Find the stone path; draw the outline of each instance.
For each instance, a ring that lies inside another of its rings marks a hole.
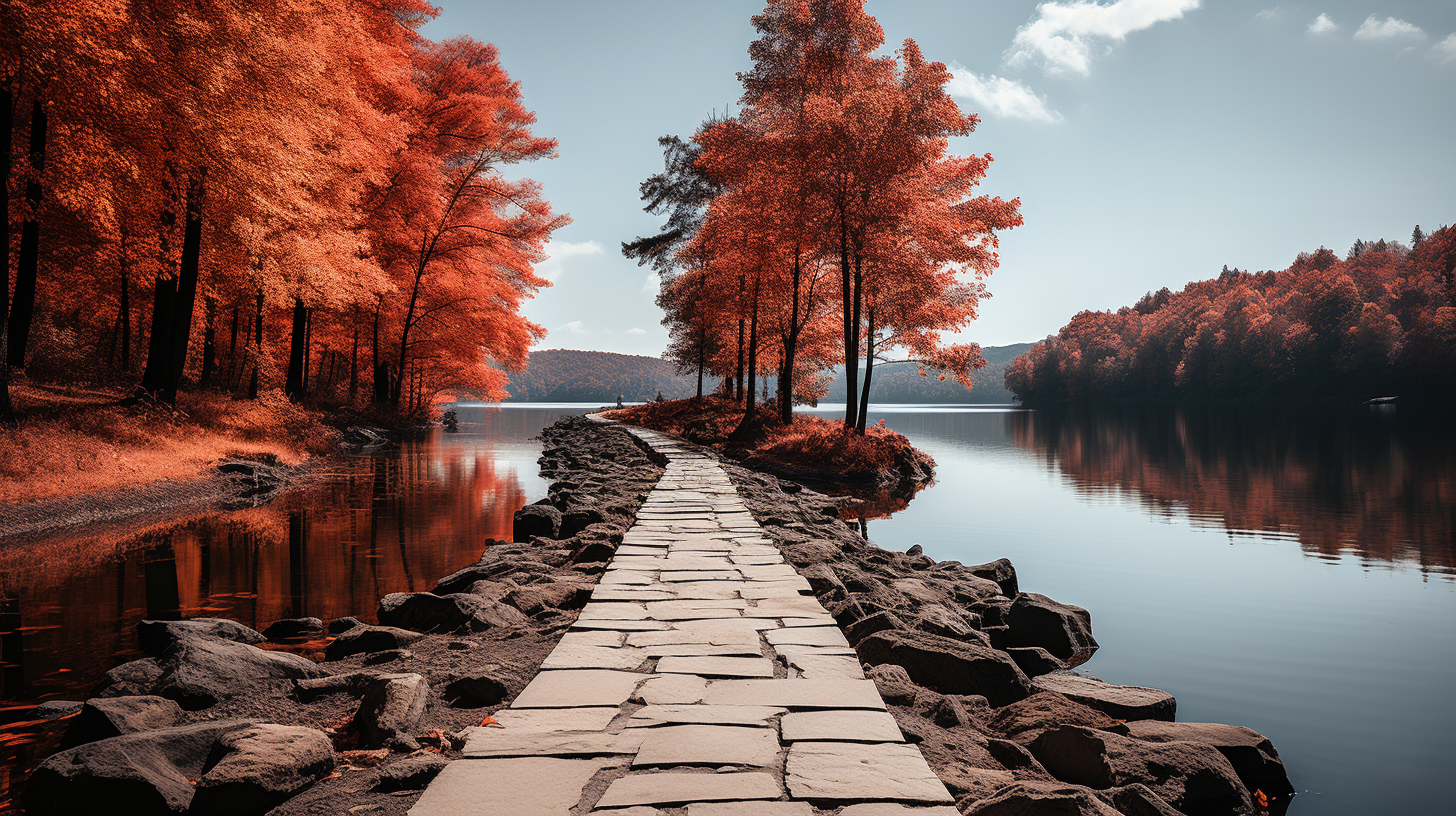
[[[725,472],[711,458],[659,433],[627,429],[670,460],[581,614],[514,703],[493,715],[499,724],[470,729],[463,760],[450,763],[410,811],[411,816],[557,816],[597,813],[619,816],[810,816],[829,812],[850,816],[955,816],[950,796],[915,746],[907,743],[837,625],[751,516]]]

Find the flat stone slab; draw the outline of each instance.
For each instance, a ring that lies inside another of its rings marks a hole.
[[[687,808],[687,816],[813,816],[813,808],[806,802],[721,802],[719,803],[690,803]]]
[[[614,620],[603,619],[599,620],[577,620],[571,627],[575,630],[612,630],[628,632],[643,631],[665,630],[670,626],[666,622],[646,620]]]
[[[954,801],[943,783],[933,774],[917,746],[903,744],[866,744],[835,742],[798,742],[790,745],[786,767],[786,783],[793,798],[820,800],[890,800],[937,803]]]
[[[804,679],[864,679],[865,676],[857,657],[848,655],[828,655],[798,654],[793,656],[785,655],[790,665],[796,669]]]
[[[842,632],[836,627],[796,627],[771,630],[764,634],[771,645],[845,646],[849,645]]]
[[[768,659],[761,657],[676,656],[670,656],[661,658],[657,665],[657,673],[668,673],[691,674],[708,677],[738,677],[771,678],[775,675],[773,665]]]
[[[512,708],[565,708],[601,706],[619,706],[630,698],[633,691],[648,675],[635,672],[604,670],[555,670],[539,672],[512,704]]]
[[[747,680],[720,680],[709,684],[701,702],[710,705],[761,705],[813,709],[836,708],[884,710],[885,705],[873,682],[868,680],[755,679]]]
[[[473,728],[462,752],[466,758],[495,757],[556,756],[596,756],[618,754],[631,754],[637,751],[645,732],[634,731],[619,735],[602,732],[543,732],[511,733],[507,729]]]
[[[648,705],[633,712],[626,724],[628,728],[654,726],[664,724],[677,724],[760,725],[767,724],[774,717],[785,712],[783,708],[764,706],[716,706],[687,704],[683,705]]]
[[[638,620],[647,618],[647,610],[643,604],[622,602],[593,602],[586,605],[579,614],[579,620]]]
[[[567,813],[578,804],[584,787],[605,764],[605,760],[526,758],[522,759],[491,759],[451,762],[435,778],[409,812],[409,816],[557,816]]]
[[[636,698],[647,705],[664,704],[693,704],[702,702],[707,692],[708,682],[705,678],[692,675],[672,674],[668,675],[637,675],[641,677],[651,677],[637,691]]]
[[[959,812],[952,806],[912,807],[896,803],[863,803],[848,806],[841,811],[839,816],[960,816]]]
[[[641,745],[632,764],[636,767],[651,765],[742,765],[765,767],[778,765],[779,744],[775,730],[770,727],[750,727],[726,725],[674,725],[630,732],[640,736]]]
[[[637,669],[649,655],[641,650],[629,647],[623,648],[577,644],[562,642],[545,659],[540,666],[543,670],[566,669]]]
[[[903,742],[903,736],[892,715],[887,712],[859,710],[797,711],[785,714],[780,723],[782,739],[786,742],[811,741],[837,741],[890,743]]]
[[[639,805],[665,805],[701,802],[778,799],[784,793],[772,775],[762,772],[716,773],[692,773],[660,772],[628,775],[613,781],[596,806],[600,808]]]
[[[1125,720],[1142,720],[1147,719],[1173,721],[1176,713],[1176,700],[1171,694],[1154,688],[1114,685],[1096,679],[1068,673],[1055,673],[1032,678],[1032,684],[1035,689],[1060,693],[1075,701],[1103,712],[1112,717]]]
[[[599,707],[601,708],[524,709],[508,708],[497,711],[492,717],[501,725],[499,729],[488,727],[476,727],[518,733],[530,732],[534,733],[560,731],[605,731],[609,723],[620,711],[614,707]]]

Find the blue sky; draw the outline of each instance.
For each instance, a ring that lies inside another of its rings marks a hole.
[[[1176,0],[1004,2],[868,0],[891,49],[908,37],[953,69],[952,94],[983,120],[976,133],[952,144],[953,151],[994,155],[984,192],[1022,199],[1026,225],[1003,236],[1000,268],[988,283],[993,296],[964,337],[990,346],[1031,340],[1053,333],[1079,310],[1118,308],[1157,288],[1215,276],[1225,264],[1247,269],[1284,268],[1298,252],[1324,245],[1343,253],[1356,238],[1407,240],[1415,223],[1428,230],[1456,219],[1456,2],[1380,2],[1249,3]],[[463,34],[494,43],[539,121],[537,132],[560,139],[560,157],[524,169],[575,222],[557,233],[543,272],[557,283],[528,303],[525,314],[551,331],[541,348],[580,348],[657,355],[667,342],[648,273],[620,255],[620,242],[655,230],[659,219],[641,212],[636,185],[662,165],[657,136],[689,133],[708,113],[736,105],[758,2],[543,0],[527,2],[448,2],[424,32],[435,39]]]

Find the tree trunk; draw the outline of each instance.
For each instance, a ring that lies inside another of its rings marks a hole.
[[[30,135],[30,162],[33,174],[27,184],[26,197],[30,209],[23,223],[13,299],[10,309],[8,328],[8,358],[10,365],[19,368],[24,366],[28,340],[33,318],[36,295],[39,239],[37,211],[42,197],[42,188],[39,177],[44,165],[47,122],[47,114],[38,96],[34,101]],[[8,264],[8,240],[6,250]]]
[[[264,306],[264,293],[260,288],[256,295],[256,311],[254,339],[254,362],[248,390],[248,398],[255,399],[259,396],[259,370],[263,356],[263,328]]]
[[[751,422],[754,416],[755,404],[755,379],[757,375],[757,338],[759,303],[759,283],[756,279],[753,289],[748,352],[748,367],[746,383],[745,422]]]
[[[778,380],[778,410],[780,422],[786,425],[792,424],[793,393],[792,389],[797,340],[799,333],[799,291],[802,269],[798,250],[796,249],[791,278],[792,284],[791,310],[789,330],[783,338],[783,357]]]
[[[229,357],[226,381],[229,389],[236,388],[235,376],[237,369],[237,345],[240,317],[240,308],[235,302],[232,308],[232,316],[230,336]]]
[[[129,265],[126,254],[125,238],[123,233],[121,268],[119,320],[120,320],[121,367],[124,372],[131,372],[131,350],[132,338],[130,292]]]
[[[302,400],[304,387],[303,385],[307,312],[300,297],[295,297],[295,302],[293,306],[289,364],[285,384],[285,394],[294,401]]]
[[[408,339],[418,301],[419,291],[424,276],[424,262],[422,261],[416,271],[410,299],[402,325],[399,355],[397,363],[398,377],[391,393],[391,403],[397,407],[400,401],[402,389],[405,383],[405,373],[408,361]]]
[[[312,319],[314,310],[310,307],[305,309],[304,330],[302,388],[304,396],[310,393],[309,384],[309,379],[312,369],[311,343],[312,339]]]
[[[351,406],[357,397],[358,383],[358,364],[359,334],[357,318],[357,309],[354,309],[356,318],[353,322],[353,337],[350,368],[349,399]]]
[[[697,345],[697,380],[696,397],[700,400],[703,396],[703,383],[705,364],[706,342],[706,337],[700,332]]]
[[[387,368],[380,358],[379,334],[383,295],[377,295],[373,324],[371,346],[371,361],[373,372],[372,380],[373,392],[372,401],[376,404],[383,404],[387,402],[389,389],[389,378]]]
[[[6,217],[0,218],[0,258],[4,276],[0,280],[0,424],[13,425],[15,420],[13,408],[9,394],[8,329],[10,281],[10,228],[8,214],[8,197],[10,172],[13,120],[13,96],[8,86],[0,88],[0,202],[5,208]]]
[[[154,285],[154,300],[148,345],[147,362],[142,376],[141,389],[151,394],[157,394],[164,386],[167,376],[166,370],[168,366],[167,356],[177,294],[177,280],[159,272]]]
[[[839,245],[841,273],[841,287],[846,403],[844,426],[847,431],[853,429],[857,423],[857,407],[855,397],[858,387],[858,316],[853,305],[855,292],[849,256],[847,226],[841,208]]]
[[[176,297],[168,347],[169,366],[165,369],[167,377],[161,390],[161,399],[169,404],[175,404],[178,387],[182,378],[189,350],[191,326],[198,284],[200,259],[202,181],[194,180],[189,184],[186,221]]]
[[[205,310],[205,325],[202,367],[199,379],[199,388],[206,388],[210,383],[215,367],[216,346],[215,337],[215,329],[217,302],[211,295],[204,298]]]
[[[867,351],[863,382],[856,433],[861,436],[865,435],[872,374],[874,363],[874,308],[871,303],[867,311]]]

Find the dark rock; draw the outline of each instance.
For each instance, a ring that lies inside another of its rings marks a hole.
[[[987,750],[998,762],[1009,770],[1028,772],[1050,779],[1050,775],[1027,749],[1019,744],[1008,740],[990,739],[987,742]]]
[[[944,693],[984,695],[993,705],[1000,706],[1022,699],[1031,693],[1030,682],[1006,654],[979,644],[965,643],[918,631],[891,631],[871,634],[855,647],[861,660],[872,664],[893,663],[904,667],[912,681]]]
[[[1067,665],[1044,649],[1040,647],[1011,647],[1004,650],[1028,677],[1035,677],[1067,669]]]
[[[90,699],[81,707],[79,715],[69,724],[60,746],[67,748],[89,742],[142,731],[173,727],[183,718],[183,712],[176,702],[162,697],[147,695]]]
[[[981,616],[983,624],[982,628],[983,632],[993,626],[1004,626],[1005,622],[1012,600],[1001,596],[995,596],[968,603],[967,609]]]
[[[169,648],[159,660],[164,670],[155,687],[155,693],[176,701],[186,710],[196,710],[208,707],[223,699],[242,695],[257,694],[261,686],[280,681],[324,676],[329,673],[314,662],[294,654],[264,650],[243,643],[209,637],[184,637]]]
[[[423,790],[451,761],[436,753],[422,752],[381,768],[374,790],[382,792]]]
[[[959,700],[955,696],[939,695],[928,708],[927,715],[933,722],[945,728],[972,725],[972,720]]]
[[[968,810],[964,811],[964,816],[1123,816],[1085,787],[1032,781],[1017,781],[999,790],[991,797],[978,801]]]
[[[919,544],[914,544],[904,552],[908,556],[919,556],[923,554],[923,546]]]
[[[1182,723],[1142,720],[1127,723],[1127,734],[1133,738],[1153,742],[1192,742],[1212,746],[1226,757],[1247,789],[1251,791],[1259,790],[1270,797],[1284,798],[1295,792],[1280,758],[1270,740],[1254,730],[1244,727],[1214,723]]]
[[[494,628],[507,628],[525,626],[529,621],[519,610],[496,601],[472,594],[458,593],[442,596],[431,593],[392,593],[381,599],[378,606],[377,618],[381,624],[426,633],[451,633],[461,631],[482,631]]]
[[[1099,791],[1096,795],[1104,801],[1109,803],[1125,816],[1186,816],[1166,802],[1149,788],[1142,784],[1133,784]]]
[[[973,640],[989,646],[989,640],[958,613],[943,604],[925,604],[919,610],[914,623],[914,628],[934,634],[958,640]]]
[[[532,584],[514,589],[503,598],[504,602],[526,614],[535,615],[555,609],[579,609],[585,606],[591,595],[592,588],[589,584],[570,581],[555,581],[543,583]]]
[[[366,666],[371,666],[406,659],[413,657],[413,653],[408,650],[402,649],[393,649],[367,655],[362,662]]]
[[[271,810],[302,790],[332,773],[335,763],[333,747],[327,735],[312,728],[272,724],[259,724],[226,733],[218,739],[211,753],[211,766],[196,784],[196,794],[191,803],[191,812],[213,816],[255,816]]]
[[[477,708],[495,705],[503,701],[509,694],[509,689],[498,679],[486,673],[473,673],[454,677],[443,687],[443,697],[452,706],[463,708]]]
[[[1113,685],[1088,677],[1067,673],[1055,673],[1034,678],[1032,683],[1038,690],[1053,691],[1119,719],[1126,720],[1152,719],[1174,721],[1176,712],[1176,701],[1173,696],[1161,690],[1144,687]]]
[[[327,633],[331,635],[338,635],[365,624],[357,618],[352,616],[347,616],[334,619],[330,621],[327,626]]]
[[[354,672],[349,674],[331,675],[323,677],[302,679],[293,681],[293,692],[295,697],[303,702],[310,702],[326,695],[338,693],[347,693],[357,697],[362,695],[369,682],[378,676],[378,672]]]
[[[1010,737],[1023,744],[1033,739],[1046,729],[1064,724],[1080,725],[1092,728],[1105,729],[1118,727],[1117,721],[1102,712],[1055,693],[1042,691],[1032,695],[1023,700],[998,709],[987,723],[994,732]]]
[[[366,687],[359,707],[350,725],[350,730],[359,734],[364,748],[376,748],[385,746],[398,737],[406,737],[419,723],[429,698],[429,684],[421,674],[386,674],[373,677]]]
[[[340,635],[326,646],[324,653],[325,660],[331,661],[357,654],[364,654],[402,648],[420,639],[423,635],[407,630],[389,626],[377,626],[359,625]]]
[[[1189,742],[1153,743],[1078,726],[1061,726],[1045,731],[1028,747],[1048,771],[1061,780],[1098,789],[1103,789],[1140,783],[1146,785],[1164,801],[1190,816],[1252,812],[1252,803],[1249,794],[1224,756],[1212,746]]]
[[[1004,557],[985,564],[966,567],[967,571],[977,577],[995,582],[1000,588],[1001,594],[1009,598],[1015,597],[1019,591],[1016,571],[1013,563]]]
[[[41,703],[31,713],[32,717],[42,720],[56,720],[78,714],[85,703],[78,701],[52,700]]]
[[[149,694],[162,674],[163,669],[156,659],[148,657],[128,662],[113,668],[106,673],[107,685],[98,696],[110,697],[130,695]]]
[[[1006,647],[1042,647],[1072,667],[1085,662],[1097,651],[1098,645],[1092,634],[1089,611],[1078,607],[1060,603],[1037,593],[1018,593],[1005,617],[1009,629],[1004,640]]]
[[[148,816],[152,814],[182,814],[187,811],[196,790],[192,782],[200,777],[216,741],[224,734],[253,724],[245,720],[205,722],[125,735],[88,743],[59,752],[40,763],[28,778],[19,802],[29,816],[80,816],[102,812],[124,816]]]
[[[472,587],[481,581],[495,581],[515,571],[517,567],[513,563],[501,562],[477,563],[461,569],[439,580],[433,590],[434,594],[443,595],[473,591]]]
[[[874,665],[865,670],[866,677],[874,681],[881,696],[887,703],[894,705],[912,705],[915,701],[918,689],[904,668],[894,664]]]
[[[851,645],[856,645],[871,635],[879,632],[901,630],[905,630],[909,628],[898,616],[887,610],[879,610],[844,626],[845,636]]]
[[[188,620],[173,621],[157,620],[142,620],[137,625],[138,642],[143,652],[152,657],[157,657],[169,647],[185,637],[196,636],[215,638],[250,645],[264,642],[266,638],[257,631],[231,620],[212,618],[197,618]]]
[[[591,507],[573,508],[563,513],[556,537],[563,538],[568,538],[582,532],[591,525],[606,522],[606,516],[601,510]]]
[[[534,535],[549,538],[557,538],[562,519],[562,513],[557,509],[549,505],[528,505],[515,512],[513,527],[513,541],[518,542],[529,542]]]
[[[324,624],[319,618],[311,617],[278,620],[264,629],[262,634],[271,642],[301,641],[321,637],[325,632]]]
[[[574,551],[571,557],[572,563],[581,564],[607,562],[615,555],[616,545],[604,540],[597,540],[585,543]]]

